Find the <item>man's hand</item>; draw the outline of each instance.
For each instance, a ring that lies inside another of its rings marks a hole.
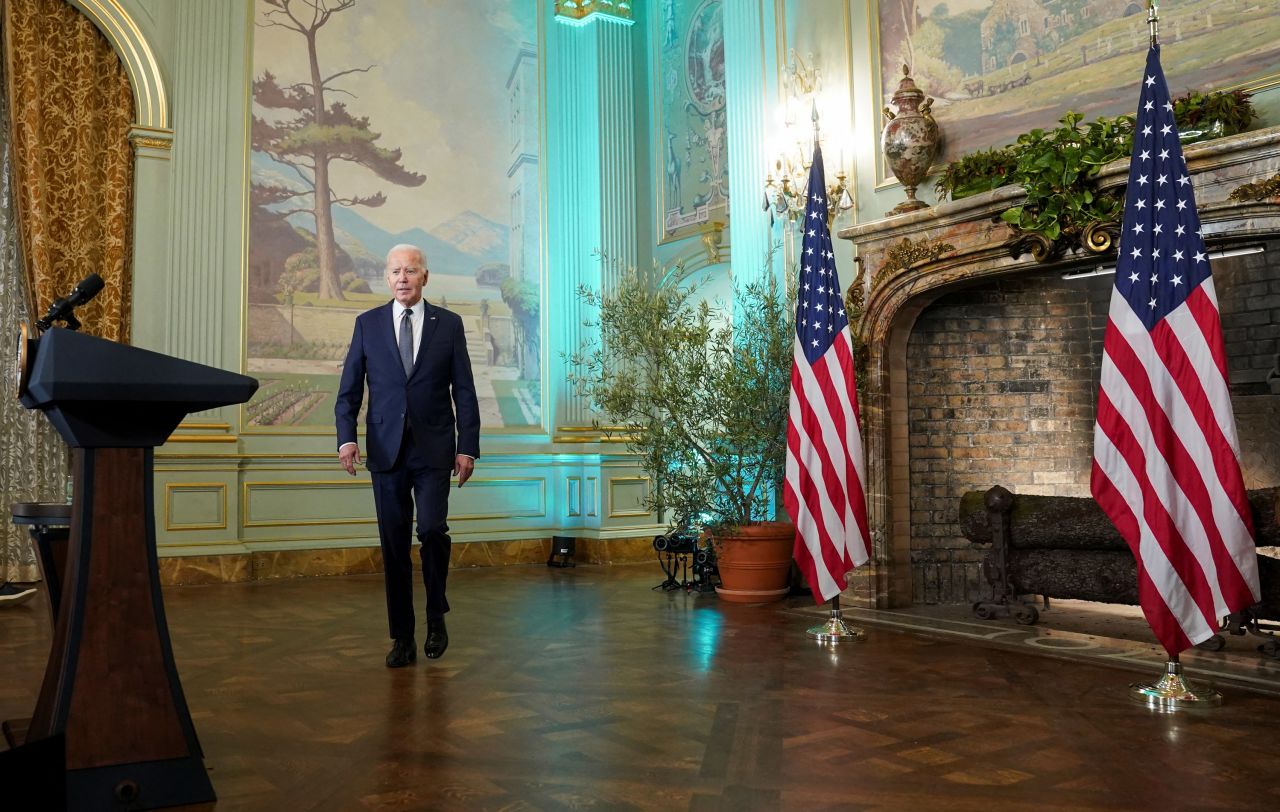
[[[458,478],[458,486],[461,487],[469,479],[473,472],[475,462],[473,458],[458,453],[455,457],[454,475]]]
[[[342,466],[350,475],[355,476],[356,473],[355,466],[360,464],[361,460],[359,449],[357,444],[353,443],[348,443],[339,450],[339,459]]]

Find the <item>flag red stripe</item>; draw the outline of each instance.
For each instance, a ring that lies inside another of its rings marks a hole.
[[[1095,437],[1095,464],[1127,505],[1121,515],[1130,520],[1128,530],[1137,530],[1135,557],[1159,593],[1161,599],[1187,637],[1195,643],[1208,638],[1215,632],[1216,626],[1207,622],[1183,580],[1178,575],[1161,546],[1154,530],[1133,510],[1140,507],[1144,501],[1141,485],[1121,451],[1102,430],[1097,430]],[[1102,483],[1094,483],[1097,495],[1104,493]],[[1176,642],[1165,637],[1162,641],[1171,646]]]
[[[1241,472],[1233,449],[1222,434],[1197,375],[1181,344],[1173,333],[1167,322],[1161,322],[1152,333],[1153,345],[1183,396],[1207,446],[1217,481],[1213,490],[1226,499],[1245,533],[1252,537],[1252,523]],[[1255,597],[1233,558],[1218,519],[1213,513],[1214,500],[1201,473],[1197,467],[1187,478],[1194,488],[1199,487],[1192,500],[1205,526],[1223,595],[1229,605],[1252,605]]]
[[[1228,610],[1253,604],[1252,593],[1231,556],[1213,509],[1213,498],[1200,470],[1166,411],[1161,403],[1170,398],[1158,398],[1147,371],[1134,349],[1117,329],[1109,333],[1104,343],[1105,349],[1146,415],[1148,428],[1184,498],[1199,519],[1199,526],[1187,521],[1174,521],[1183,539],[1203,529],[1216,573],[1216,595],[1220,595]],[[1193,385],[1199,391],[1199,382],[1166,323],[1160,322],[1152,332],[1151,337],[1157,353],[1173,381],[1180,387]],[[1175,503],[1167,506],[1176,516],[1180,514],[1179,505]],[[1162,342],[1169,353],[1168,358],[1160,351]],[[1176,358],[1170,343],[1176,345],[1180,358]],[[1188,427],[1181,426],[1189,438],[1192,434]],[[1171,499],[1177,499],[1179,495],[1173,492]],[[1213,574],[1206,573],[1206,578],[1214,578]],[[1219,609],[1224,608],[1215,600]],[[1202,431],[1198,436],[1205,439]]]
[[[852,384],[855,380],[854,363],[848,330],[842,332],[841,339],[834,344],[842,369],[846,370],[846,380],[850,382],[850,406],[852,410],[852,415],[855,425],[860,425],[860,412],[856,394],[856,386]]]
[[[857,528],[860,539],[866,536],[865,498],[861,486],[861,478],[854,464],[855,448],[861,458],[860,438],[857,434],[857,424],[850,425],[849,418],[837,419],[849,413],[844,404],[851,400],[847,382],[853,379],[852,367],[845,367],[841,362],[838,348],[845,344],[843,330],[833,343],[833,347],[815,367],[814,372],[822,392],[828,414],[832,417],[840,443],[845,470],[842,478],[843,492],[837,504],[843,506],[846,542],[852,538],[853,525]],[[853,552],[845,545],[840,545],[842,552],[851,565],[857,564]],[[840,387],[845,390],[841,399]],[[831,366],[837,367],[834,373]]]
[[[1224,381],[1229,379],[1227,362],[1223,336],[1221,331],[1220,314],[1212,295],[1212,280],[1211,277],[1189,296],[1186,303],[1200,328],[1201,334]]]
[[[819,416],[806,396],[812,385],[805,386],[805,371],[815,371],[803,366],[803,356],[799,355],[793,368],[792,385],[801,418],[800,427],[811,443],[807,454],[803,453],[797,435],[797,446],[792,450],[800,464],[799,468],[801,491],[799,495],[816,518],[820,518],[818,539],[824,565],[839,583],[852,564],[846,560],[845,547],[841,539],[847,536],[848,529],[843,526],[848,495],[842,485],[840,473],[832,463],[825,442],[820,442],[826,435]],[[823,514],[822,506],[827,506],[841,524],[833,527]],[[821,473],[821,484],[825,499],[821,497],[815,470]]]
[[[852,472],[852,466],[848,462],[848,453],[843,423],[838,417],[843,414],[826,361],[827,355],[807,370],[812,376],[813,386],[802,386],[797,391],[804,417],[803,424],[809,437],[813,439],[822,467],[828,498],[840,516],[843,525],[846,514],[844,506],[848,504],[847,481],[856,477],[847,476]],[[824,426],[819,415],[819,409],[833,423],[831,427]],[[822,399],[816,403],[810,400],[811,393]],[[837,462],[845,462],[843,469],[837,467]],[[842,555],[844,545],[839,545]],[[838,448],[839,456],[833,454]],[[804,369],[800,380],[804,380]]]
[[[1103,430],[1125,460],[1140,489],[1142,500],[1142,515],[1179,579],[1186,585],[1191,596],[1208,623],[1216,624],[1216,613],[1211,591],[1205,574],[1187,545],[1166,508],[1157,495],[1147,474],[1146,454],[1143,449],[1147,446],[1135,436],[1135,429],[1125,422],[1104,390],[1099,397],[1097,426]],[[1132,549],[1137,549],[1140,540],[1136,537],[1126,539]],[[1111,342],[1104,341],[1108,355],[1111,350]],[[1116,518],[1108,514],[1115,524]]]
[[[1213,451],[1214,466],[1222,485],[1249,533],[1250,537],[1254,536],[1252,512],[1248,504],[1247,494],[1238,460],[1238,442],[1234,436],[1234,425],[1231,425],[1232,436],[1228,437],[1217,419],[1213,404],[1198,376],[1195,380],[1202,400],[1193,404],[1193,410],[1203,419],[1204,431]],[[1203,333],[1206,322],[1216,327],[1218,323],[1218,311],[1212,300],[1203,289],[1213,281],[1209,280],[1187,299],[1186,306]],[[1214,329],[1210,331],[1218,337],[1218,349],[1213,351],[1214,342],[1205,337],[1210,349],[1210,353],[1221,374],[1218,394],[1225,407],[1230,407],[1230,399],[1220,330]],[[1179,348],[1185,350],[1180,341]]]
[[[798,425],[793,417],[789,422],[788,443],[789,454],[798,462],[796,482],[787,481],[788,488],[795,495],[792,503],[784,501],[797,523],[797,547],[804,540],[816,540],[823,566],[835,581],[847,570],[833,540],[843,529],[829,526],[828,514],[822,509],[824,505],[834,506],[835,502],[825,502],[820,496],[820,486],[810,466],[815,466],[822,474],[825,486],[826,473],[811,432],[805,423],[816,421],[803,398],[803,384],[800,370],[797,365],[793,370],[793,396],[796,400],[796,409],[802,417]],[[812,521],[811,529],[802,525],[799,507],[801,500]],[[807,441],[807,449],[801,435],[802,431]]]
[[[856,419],[852,361],[846,330],[834,337],[831,348],[810,367],[801,347],[797,345],[792,377],[792,403],[788,432],[788,469],[783,501],[798,526],[794,555],[820,602],[833,596],[844,584],[844,574],[869,558],[869,537],[861,469],[862,447]]]
[[[860,421],[856,391],[856,377],[848,333],[846,329],[833,346],[846,382],[846,396],[850,414],[847,420],[845,442],[849,472],[845,482],[849,493],[849,500],[859,531],[858,539],[862,542],[863,556],[855,564],[863,563],[869,556],[869,530],[863,481],[865,477],[863,466],[864,455],[860,430]]]
[[[1139,560],[1137,569],[1139,600],[1145,616],[1157,638],[1163,643],[1170,654],[1175,654],[1196,644],[1186,634],[1150,578],[1149,574]]]
[[[828,579],[837,586],[824,594],[822,586],[824,580],[818,573],[819,562],[812,555],[801,527],[800,498],[788,480],[784,492],[784,504],[797,525],[797,533],[792,554],[811,589],[816,604],[829,599],[830,594],[838,594],[843,583],[843,577],[847,570],[842,563],[834,569],[829,562],[823,559],[821,566]],[[830,538],[821,526],[810,528],[815,531],[818,549],[824,554],[833,546]],[[818,523],[822,519],[814,517]]]
[[[1137,568],[1139,599],[1146,618],[1159,640],[1178,640],[1177,650],[1182,650],[1192,645],[1154,583],[1145,565],[1138,543],[1140,532],[1137,519],[1128,503],[1095,461],[1092,468],[1091,485],[1094,496],[1128,543],[1135,558]]]
[[[784,504],[797,527],[797,531],[793,554],[805,575],[815,597],[815,601],[820,603],[840,591],[838,587],[843,585],[843,577],[849,568],[839,556],[831,534],[827,528],[817,495],[817,488],[806,468],[802,465],[796,470],[801,491],[797,491],[790,478],[786,482],[784,490]],[[819,563],[812,555],[809,544],[811,540],[821,553],[821,565],[829,580],[837,585],[834,592],[821,589],[822,580],[818,575],[817,570]],[[793,425],[788,434],[788,451],[795,459],[800,460],[800,438]]]

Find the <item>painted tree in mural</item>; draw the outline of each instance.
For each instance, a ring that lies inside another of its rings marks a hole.
[[[345,299],[338,272],[332,209],[333,205],[378,207],[385,203],[385,194],[341,197],[332,188],[330,170],[334,160],[362,165],[386,181],[411,188],[423,184],[425,176],[409,171],[401,164],[402,150],[379,147],[380,133],[372,131],[368,117],[354,116],[343,102],[327,102],[327,94],[350,94],[333,83],[342,76],[369,71],[372,66],[342,70],[325,76],[321,68],[317,42],[318,31],[336,14],[353,8],[357,0],[262,0],[270,9],[264,12],[258,26],[283,28],[297,33],[306,44],[310,79],[283,86],[269,70],[253,81],[254,102],[267,110],[282,111],[272,122],[255,115],[252,124],[252,148],[293,169],[302,181],[302,189],[280,184],[254,184],[252,199],[281,218],[303,211],[314,216],[320,299]],[[301,204],[295,208],[287,207],[294,202]]]

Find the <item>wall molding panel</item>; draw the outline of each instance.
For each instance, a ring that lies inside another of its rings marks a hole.
[[[374,523],[376,520],[369,481],[362,477],[348,479],[307,479],[276,481],[247,481],[243,483],[241,500],[243,512],[242,526],[246,528],[269,527],[308,527]]]
[[[167,483],[164,487],[164,509],[162,525],[165,531],[218,530],[223,531],[227,530],[227,487],[225,483],[211,482],[207,483],[193,482],[189,483]]]
[[[610,478],[607,483],[608,503],[608,518],[631,518],[652,516],[651,511],[645,506],[650,494],[650,480],[648,476],[620,476]]]

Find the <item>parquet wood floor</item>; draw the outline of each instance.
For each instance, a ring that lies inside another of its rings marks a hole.
[[[715,597],[651,592],[662,576],[652,564],[554,570],[538,566],[454,571],[450,578],[450,647],[444,658],[395,671],[387,670],[382,586],[377,575],[165,589],[174,651],[219,801],[216,810],[399,810],[678,809],[701,810],[991,810],[1274,809],[1280,771],[1280,701],[1233,691],[1224,707],[1207,715],[1157,716],[1129,703],[1125,691],[1130,672],[869,628],[866,643],[832,649],[813,645],[802,633],[815,617],[797,610],[811,604],[746,607],[720,603]],[[26,716],[33,705],[49,643],[46,609],[36,601],[0,612],[0,717]]]

